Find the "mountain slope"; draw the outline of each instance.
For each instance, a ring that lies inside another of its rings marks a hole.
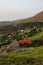
[[[30,22],[43,22],[43,11],[39,13],[32,17],[25,19],[19,20],[16,22],[12,21],[15,23],[12,24],[18,24]]]
[[[43,11],[34,16],[29,19],[27,19],[28,23],[29,21],[32,22],[43,22]]]
[[[10,32],[19,30],[29,28],[36,26],[34,27],[43,27],[43,11],[34,16],[30,18],[25,19],[15,20],[11,22],[0,22],[1,23],[0,26],[0,33],[6,32]],[[3,23],[3,27],[2,25]],[[7,25],[6,26],[6,24],[7,24]],[[10,26],[10,24],[11,24],[11,25]]]

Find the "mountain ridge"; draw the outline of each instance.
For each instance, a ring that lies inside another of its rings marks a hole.
[[[29,18],[21,19],[9,21],[0,21],[0,26],[3,25],[7,25],[12,24],[10,25],[14,24],[13,25],[17,24],[18,25],[19,24],[31,22],[43,22],[43,11],[40,12],[33,16]]]
[[[15,20],[6,25],[3,21],[4,25],[2,25],[0,24],[1,25],[0,28],[0,33],[7,32],[7,33],[10,32],[15,32],[15,31],[23,29],[23,30],[27,28],[30,28],[35,26],[36,27],[43,27],[43,12],[41,12],[39,13],[34,16],[30,18],[23,19]]]
[[[32,17],[24,19],[19,20],[16,22],[13,21],[13,24],[18,24],[31,22],[43,22],[43,11],[40,12]]]

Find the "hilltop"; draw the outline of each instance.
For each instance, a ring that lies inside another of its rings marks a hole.
[[[43,22],[43,11],[41,11],[41,12],[37,14],[32,17],[24,19],[18,20],[15,22],[13,20],[14,24],[17,24],[25,23],[34,22]]]
[[[39,13],[32,17],[24,19],[18,20],[15,22],[13,20],[13,26],[16,26],[17,29],[24,29],[28,27],[30,28],[31,27],[35,27],[33,26],[39,27],[43,27],[43,11]]]
[[[16,20],[6,22],[2,21],[4,22],[0,22],[1,27],[0,25],[0,31],[1,33],[4,32],[4,31],[7,32],[15,31],[23,29],[30,28],[35,26],[36,27],[43,27],[43,11],[39,13],[34,16],[29,18]],[[1,31],[2,31],[3,32],[1,32]]]

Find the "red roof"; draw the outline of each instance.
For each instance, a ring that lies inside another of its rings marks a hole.
[[[26,44],[31,44],[31,40],[26,40]]]
[[[21,44],[24,44],[25,42],[25,40],[19,40],[20,45]]]
[[[24,43],[28,44],[31,44],[31,40],[19,40],[20,45],[21,44],[26,44]]]

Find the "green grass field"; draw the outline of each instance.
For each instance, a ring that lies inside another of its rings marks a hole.
[[[8,53],[9,54],[0,55],[0,65],[43,65],[43,46],[39,46],[41,47],[37,47],[26,50],[18,50]]]
[[[31,40],[34,40],[43,39],[43,31],[39,33],[34,36],[30,37]]]

